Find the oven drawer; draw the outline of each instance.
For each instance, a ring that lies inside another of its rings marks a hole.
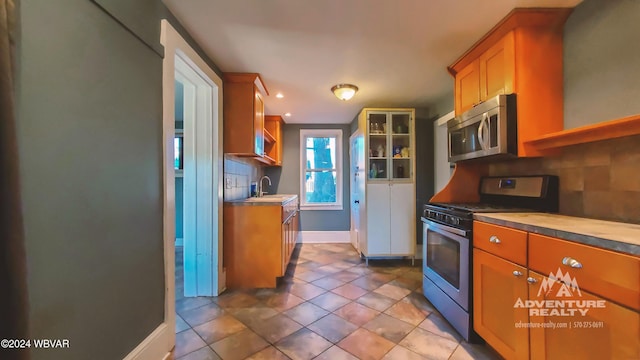
[[[500,257],[521,265],[526,266],[527,262],[527,232],[496,225],[486,223],[478,221],[474,221],[473,232],[473,247],[478,248]]]
[[[586,290],[636,310],[640,310],[640,258],[633,256],[546,236],[535,234],[530,234],[529,241],[529,268],[545,275],[552,273],[556,274],[559,268],[563,273],[569,273],[572,278],[574,277],[580,289]]]

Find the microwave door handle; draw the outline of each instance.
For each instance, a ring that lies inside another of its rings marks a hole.
[[[483,113],[482,118],[480,122],[480,126],[478,127],[477,134],[479,142],[480,145],[482,150],[486,150],[485,142],[484,137],[484,132],[485,122],[488,116],[487,113]]]
[[[485,126],[483,128],[483,140],[485,149],[490,149],[490,117],[488,113],[484,113],[484,122]],[[486,138],[484,133],[484,132],[486,132]]]

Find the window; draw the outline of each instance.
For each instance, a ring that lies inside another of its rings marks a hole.
[[[342,197],[342,130],[338,129],[314,130],[302,129],[300,133],[301,161],[301,169],[300,208],[306,210],[343,210]]]
[[[184,139],[183,130],[177,128],[175,129],[174,146],[174,168],[176,176],[181,176],[184,168]]]

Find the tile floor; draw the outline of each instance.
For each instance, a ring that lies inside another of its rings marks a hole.
[[[276,289],[264,289],[227,291],[218,297],[183,298],[182,293],[182,251],[177,248],[176,281],[176,347],[173,354],[175,360],[251,359],[308,359],[331,360],[366,359],[396,359],[400,360],[423,359],[499,359],[498,355],[485,345],[468,344],[460,337],[423,296],[421,292],[421,265],[411,266],[410,261],[389,260],[371,261],[367,267],[349,244],[298,244],[287,272]]]

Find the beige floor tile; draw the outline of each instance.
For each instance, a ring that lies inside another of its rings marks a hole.
[[[223,311],[219,306],[213,303],[209,302],[209,303],[200,307],[182,312],[180,315],[184,320],[187,323],[192,327],[199,325],[214,319],[222,315]]]
[[[279,341],[279,342],[274,345],[287,356],[294,360],[304,360],[311,359],[320,354],[333,345],[331,343],[319,335],[308,329],[304,328]]]
[[[281,293],[268,298],[264,301],[265,305],[270,307],[277,311],[285,311],[298,305],[304,302],[304,300],[292,294],[288,293]]]
[[[284,312],[285,315],[299,323],[306,326],[327,315],[329,312],[325,310],[320,307],[309,302],[306,302]]]
[[[249,329],[246,329],[242,331],[225,338],[212,344],[211,347],[223,360],[240,360],[252,355],[268,346],[268,343],[258,335]]]
[[[331,312],[349,303],[350,300],[339,295],[335,294],[331,292],[326,293],[321,295],[314,298],[309,301],[310,302],[330,312]]]
[[[399,345],[397,345],[383,357],[383,360],[426,360],[427,358],[422,356],[407,349]]]
[[[462,341],[448,360],[497,360],[502,359],[494,350],[490,348],[485,344],[470,344],[464,341]]]
[[[320,287],[326,290],[331,290],[336,288],[345,284],[346,283],[342,281],[331,277],[325,277],[318,280],[312,282],[313,285]]]
[[[397,319],[404,321],[415,326],[419,325],[426,317],[429,313],[425,311],[414,306],[412,302],[407,299],[402,299],[392,306],[383,312],[388,315],[392,316]]]
[[[282,314],[279,314],[261,322],[257,322],[251,326],[251,329],[263,338],[272,344],[289,335],[302,328],[302,325],[286,316]]]
[[[232,316],[228,315],[224,315],[193,328],[198,334],[207,344],[211,344],[233,334],[246,329],[245,325]]]
[[[177,313],[176,316],[176,327],[175,332],[177,333],[181,332],[190,328],[190,325],[185,322]]]
[[[297,272],[296,272],[294,276],[295,277],[299,279],[303,280],[307,282],[312,282],[319,279],[326,277],[328,274],[323,271],[309,270],[301,273]]]
[[[422,321],[419,325],[420,328],[427,330],[435,334],[452,340],[458,342],[462,341],[462,336],[441,316],[432,312],[424,321]]]
[[[250,327],[254,324],[259,323],[276,315],[280,313],[278,311],[266,306],[260,306],[262,307],[238,308],[227,308],[226,312],[232,314],[235,318],[239,320],[246,325]]]
[[[374,292],[371,292],[357,299],[356,302],[367,306],[378,311],[383,311],[387,309],[393,305],[398,301]]]
[[[362,275],[349,271],[348,270],[343,271],[330,275],[330,279],[331,278],[344,282],[350,282],[362,276]]]
[[[357,360],[359,359],[337,346],[333,346],[328,349],[313,360]]]
[[[349,283],[331,290],[334,293],[349,299],[354,300],[366,294],[368,291],[357,286]]]
[[[250,307],[254,305],[260,301],[253,296],[239,291],[231,291],[226,293],[224,293],[218,297],[212,297],[213,301],[223,308],[235,308]]]
[[[449,358],[457,347],[458,343],[449,339],[436,335],[420,328],[416,328],[403,339],[399,344],[414,352],[431,359],[440,360],[440,359],[445,360]]]
[[[207,304],[211,304],[211,298],[203,297],[184,297],[180,299],[176,299],[176,312],[179,314],[185,311],[197,308]]]
[[[177,359],[178,360],[222,360],[211,348],[207,346],[186,355]]]
[[[337,310],[333,313],[339,316],[346,320],[359,326],[363,325],[370,321],[377,316],[380,312],[377,311],[360,304],[352,302]]]
[[[174,356],[178,358],[204,347],[207,345],[198,335],[194,330],[189,329],[176,334],[176,342],[174,352]]]
[[[373,291],[375,292],[393,299],[400,300],[412,292],[410,290],[393,285],[385,284]]]
[[[334,314],[330,314],[307,326],[309,329],[322,336],[326,339],[334,343],[339,341],[356,330],[358,326]]]
[[[273,346],[270,346],[249,357],[247,360],[289,360],[289,358]]]
[[[326,292],[326,290],[311,284],[295,284],[291,286],[290,293],[291,293],[305,300],[309,300],[313,298]]]
[[[394,343],[370,331],[361,328],[357,330],[338,343],[337,345],[343,349],[354,355],[358,358],[364,360],[376,360],[380,359],[396,345]]]
[[[385,314],[380,314],[362,327],[373,332],[395,343],[399,342],[416,327],[414,326]]]

